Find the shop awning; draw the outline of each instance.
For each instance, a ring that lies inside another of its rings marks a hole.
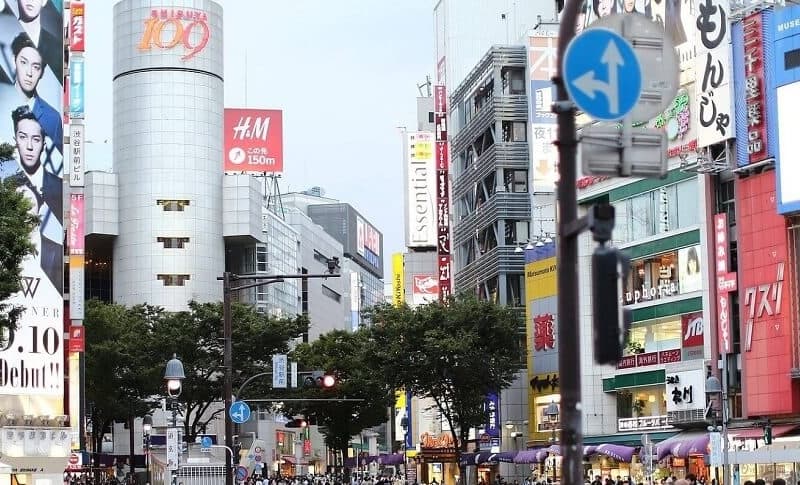
[[[492,463],[496,463],[500,462],[505,463],[513,463],[514,459],[518,452],[514,451],[508,451],[506,452],[502,452],[493,454],[490,456],[488,461]]]
[[[587,445],[614,444],[637,447],[641,445],[641,441],[642,433],[633,433],[629,434],[597,435],[584,437],[584,444]],[[677,433],[670,431],[664,432],[647,432],[653,442],[659,442],[675,436]]]
[[[540,450],[534,449],[530,450],[524,450],[519,452],[514,459],[514,463],[523,464],[540,463],[536,459],[537,455]]]
[[[462,453],[460,454],[459,465],[462,466],[467,466],[474,465],[476,461],[474,461],[476,453]]]
[[[733,429],[729,429],[729,435],[737,439],[763,439],[764,433],[764,427],[757,427],[755,428]],[[786,425],[772,425],[772,434],[773,438],[783,436],[795,430],[799,426],[795,424],[790,424]]]
[[[281,459],[287,463],[293,464],[293,465],[297,464],[297,461],[295,456],[287,455],[283,455],[282,454]],[[308,461],[304,459],[301,459],[299,464],[302,465],[308,465]]]
[[[680,458],[686,458],[692,454],[708,454],[709,434],[706,432],[684,432],[676,435],[656,445],[657,460],[661,460],[669,456]]]
[[[486,451],[481,451],[483,452],[475,453],[474,456],[474,464],[478,465],[489,462],[489,457],[494,454],[493,453]]]
[[[404,458],[403,454],[399,453],[390,454],[380,455],[377,459],[377,463],[384,465],[398,465],[404,463]]]
[[[630,463],[635,452],[636,448],[627,446],[608,444],[603,444],[595,447],[594,454],[601,454],[622,462]]]

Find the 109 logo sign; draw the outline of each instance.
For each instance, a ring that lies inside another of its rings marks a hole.
[[[154,9],[151,13],[151,17],[144,21],[145,29],[139,44],[139,50],[143,52],[151,51],[154,47],[167,50],[183,45],[184,55],[180,58],[185,61],[195,56],[207,46],[210,38],[210,30],[206,13],[201,11],[177,9]]]

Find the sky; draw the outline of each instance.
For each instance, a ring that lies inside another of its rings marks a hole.
[[[316,185],[325,188],[326,196],[350,203],[384,234],[384,268],[391,268],[391,253],[404,250],[402,140],[399,126],[416,127],[417,85],[434,73],[433,2],[429,0],[220,0],[224,9],[225,107],[277,108],[284,110],[284,160],[282,191],[300,191]],[[103,0],[86,3],[86,121],[87,161],[89,170],[110,170],[112,165],[112,23],[114,1]]]

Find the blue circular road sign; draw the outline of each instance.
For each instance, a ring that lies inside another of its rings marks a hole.
[[[246,422],[250,419],[251,411],[249,405],[244,401],[236,401],[231,404],[229,411],[229,415],[232,421],[237,424],[241,424]]]
[[[246,467],[242,466],[237,466],[236,470],[235,471],[235,475],[238,481],[243,481],[247,479],[248,475],[248,471]]]
[[[596,120],[607,121],[619,120],[632,111],[639,101],[642,89],[642,76],[640,64],[633,48],[627,40],[612,30],[605,28],[591,28],[586,30],[571,41],[565,51],[562,68],[565,86],[571,98],[577,107]]]
[[[201,447],[204,448],[208,448],[212,447],[212,438],[208,436],[204,436],[201,440]]]

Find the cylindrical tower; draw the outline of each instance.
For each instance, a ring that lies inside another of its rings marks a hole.
[[[119,176],[119,234],[115,242],[113,264],[113,299],[122,304],[150,303],[172,311],[185,309],[188,300],[207,301],[221,300],[221,283],[215,279],[224,272],[224,244],[222,232],[223,35],[222,6],[210,0],[123,0],[114,6],[114,64],[113,68],[114,170]]]

